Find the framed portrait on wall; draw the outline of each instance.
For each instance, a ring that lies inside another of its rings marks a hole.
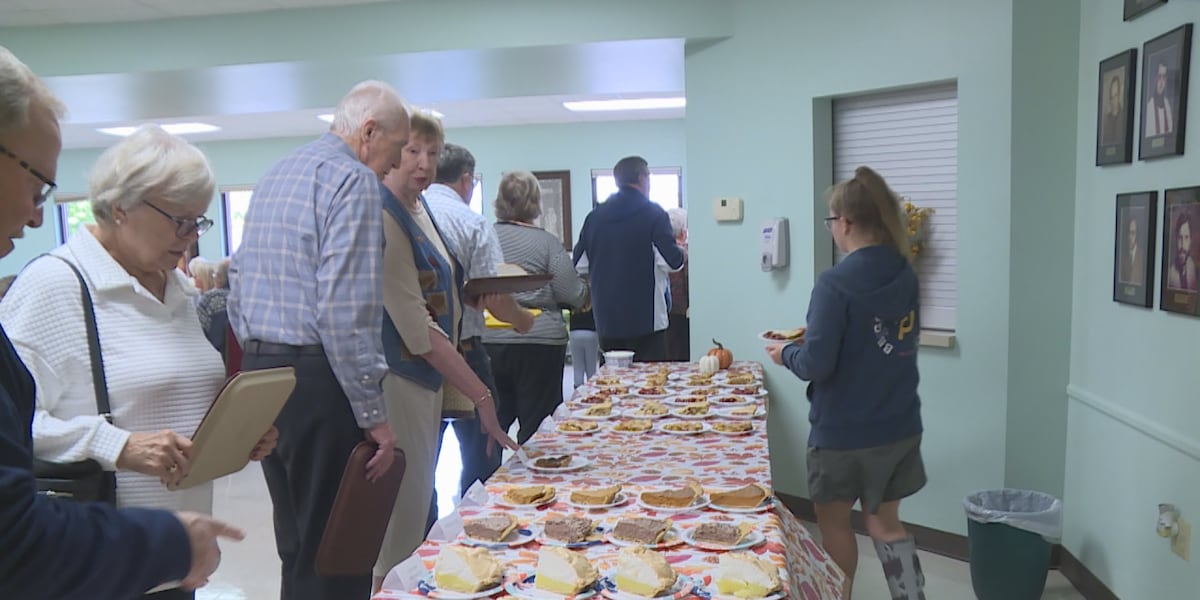
[[[1129,21],[1148,11],[1166,4],[1168,0],[1124,0],[1124,21]]]
[[[1096,166],[1107,165],[1132,162],[1133,134],[1137,49],[1129,49],[1100,62],[1097,107]]]
[[[1170,189],[1165,192],[1163,223],[1164,230],[1162,256],[1162,284],[1160,306],[1162,310],[1200,316],[1200,307],[1197,300],[1199,290],[1197,264],[1200,260],[1200,253],[1196,250],[1200,244],[1200,186],[1195,187]]]
[[[1135,193],[1121,194],[1116,197],[1116,229],[1114,239],[1114,268],[1113,301],[1149,308],[1153,306],[1154,274],[1155,255],[1152,248],[1156,235],[1158,192],[1152,191]]]
[[[1186,24],[1145,43],[1142,58],[1141,131],[1139,149],[1139,160],[1184,154],[1184,148],[1190,60],[1192,24]]]
[[[535,171],[531,173],[539,180],[540,192],[541,213],[534,223],[557,237],[568,251],[573,249],[572,234],[570,185],[570,170],[560,170],[558,171]]]

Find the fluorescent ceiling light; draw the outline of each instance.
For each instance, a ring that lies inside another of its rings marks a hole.
[[[317,118],[327,123],[332,123],[334,119],[334,113],[325,113],[317,116]],[[446,116],[442,112],[435,110],[428,110],[431,114],[439,119],[442,119]]]
[[[215,132],[221,129],[217,126],[205,123],[193,122],[183,122],[181,123],[160,124],[159,126],[165,131],[174,135],[182,135]],[[102,133],[115,136],[124,137],[128,136],[134,133],[141,126],[121,126],[115,127],[101,128],[97,130]]]
[[[610,111],[663,109],[682,108],[686,106],[686,97],[667,97],[665,98],[641,98],[619,99],[584,101],[569,101],[561,103],[568,110],[577,112],[590,111]]]

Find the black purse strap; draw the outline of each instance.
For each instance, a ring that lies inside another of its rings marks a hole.
[[[90,358],[94,391],[97,407],[97,413],[106,419],[109,424],[113,423],[108,394],[106,378],[99,340],[93,303],[89,288],[77,267],[63,257],[51,254],[42,255],[55,258],[61,261],[69,267],[77,279],[80,287]]]

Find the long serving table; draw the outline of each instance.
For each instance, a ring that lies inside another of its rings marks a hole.
[[[610,430],[620,420],[600,421],[598,432],[572,435],[558,431],[558,424],[588,406],[579,402],[599,389],[589,385],[579,388],[570,402],[564,403],[523,448],[531,456],[569,455],[589,461],[584,469],[561,473],[537,472],[514,456],[486,482],[487,495],[476,489],[451,517],[443,520],[412,558],[396,567],[385,582],[385,591],[375,598],[411,598],[422,593],[409,585],[420,573],[432,570],[441,545],[453,542],[463,519],[500,511],[512,511],[523,527],[535,531],[548,516],[579,514],[595,520],[607,531],[622,517],[643,516],[672,519],[681,531],[705,522],[753,523],[766,540],[751,550],[786,571],[785,590],[789,598],[806,600],[841,599],[844,575],[795,517],[775,498],[771,510],[755,513],[720,512],[709,508],[680,513],[661,512],[641,506],[637,499],[641,491],[684,486],[688,480],[699,482],[707,491],[734,489],[754,482],[772,489],[765,416],[767,396],[756,399],[764,416],[753,419],[754,431],[741,435],[723,435],[710,430],[694,435],[672,435],[660,431],[661,424],[679,420],[672,416],[656,420],[651,432],[632,434]],[[630,393],[615,400],[615,413],[635,409],[649,400],[636,393],[647,375],[665,368],[672,372],[668,388],[681,384],[683,375],[695,372],[695,363],[635,364],[632,369],[601,369],[596,378],[619,377]],[[661,550],[677,573],[690,577],[698,585],[695,595],[705,596],[720,553],[701,550],[686,543]],[[608,486],[622,483],[628,502],[610,509],[584,511],[568,505],[570,490]],[[552,485],[558,493],[553,504],[538,508],[509,508],[497,502],[508,487]],[[526,545],[490,550],[505,565],[506,577],[535,571],[539,544],[535,540]],[[620,548],[610,542],[584,548],[587,558],[604,574],[614,568]],[[737,362],[730,369],[753,372],[757,385],[762,386],[762,367],[757,363]],[[724,375],[714,377],[714,387],[720,386]],[[711,423],[726,419],[715,416],[702,422]],[[658,400],[670,408],[677,408],[668,400]]]

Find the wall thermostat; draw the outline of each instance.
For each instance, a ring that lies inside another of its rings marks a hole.
[[[713,213],[714,219],[719,222],[741,221],[743,218],[743,199],[736,197],[722,197],[714,200]]]

